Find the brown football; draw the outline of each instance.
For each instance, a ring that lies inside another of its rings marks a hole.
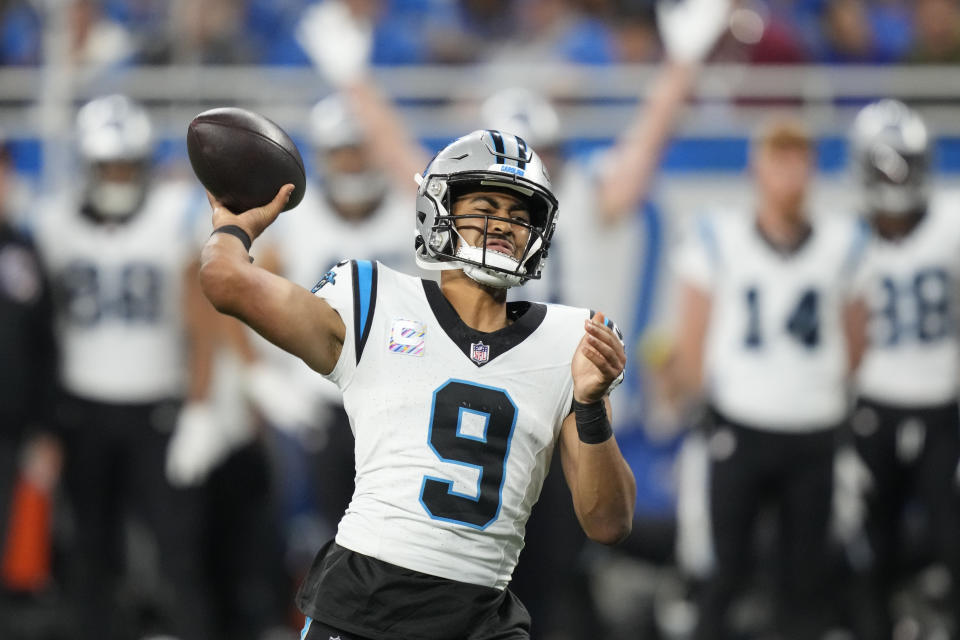
[[[204,187],[232,212],[239,213],[269,203],[284,184],[292,183],[295,187],[284,210],[292,209],[302,200],[306,186],[304,165],[299,151],[291,139],[278,125],[262,115],[240,108],[227,107],[209,110],[197,115],[188,126],[187,137],[188,155],[195,174]]]

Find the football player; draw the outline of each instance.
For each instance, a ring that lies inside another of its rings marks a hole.
[[[200,501],[196,490],[171,486],[166,474],[184,486],[198,481],[223,452],[213,415],[205,402],[209,375],[212,311],[198,290],[196,260],[189,247],[198,194],[191,186],[152,179],[152,126],[145,109],[125,97],[113,95],[92,100],[77,113],[76,129],[83,181],[82,190],[41,212],[36,231],[38,246],[55,290],[56,325],[62,357],[59,381],[64,396],[58,412],[66,448],[65,482],[76,522],[75,585],[78,637],[103,639],[131,632],[120,628],[124,616],[116,592],[122,561],[124,527],[129,513],[144,519],[156,538],[161,567],[174,589],[167,630],[186,639],[209,638],[209,614],[200,576]]]
[[[529,638],[529,617],[507,588],[523,542],[524,525],[537,498],[557,439],[577,515],[590,538],[613,545],[630,531],[636,485],[610,429],[606,395],[622,372],[626,356],[611,322],[586,310],[552,305],[506,302],[506,289],[541,275],[541,259],[553,235],[557,204],[539,157],[519,138],[496,131],[475,131],[446,146],[422,173],[416,198],[417,262],[425,269],[440,270],[440,282],[404,275],[376,262],[343,261],[319,282],[313,294],[248,262],[248,247],[276,218],[293,185],[285,186],[270,205],[234,216],[212,198],[214,233],[202,252],[201,285],[216,309],[241,319],[273,343],[297,356],[339,386],[355,437],[355,492],[334,539],[319,552],[297,602],[308,618],[305,638]]]
[[[813,170],[813,143],[800,123],[785,119],[769,124],[754,142],[750,161],[758,195],[754,212],[719,213],[698,219],[693,233],[676,258],[682,288],[678,356],[683,378],[689,389],[702,389],[709,404],[709,506],[716,563],[703,589],[695,638],[729,638],[727,610],[744,579],[760,508],[772,504],[777,508],[779,555],[778,631],[786,638],[818,638],[826,629],[829,600],[828,526],[831,512],[834,439],[847,414],[846,380],[862,352],[864,308],[851,294],[853,274],[867,233],[850,219],[811,217],[806,208],[806,197]]]
[[[863,565],[868,609],[861,637],[884,638],[892,637],[891,596],[905,565],[915,569],[935,562],[952,574],[952,584],[957,584],[958,527],[956,470],[960,452],[960,429],[957,398],[960,350],[956,323],[958,286],[960,282],[960,217],[948,196],[930,197],[931,138],[920,115],[899,101],[883,100],[864,107],[854,121],[851,140],[852,158],[861,193],[863,212],[875,232],[858,279],[870,308],[870,339],[858,377],[858,403],[851,424],[857,451],[870,472],[865,528],[867,544]],[[949,609],[955,617],[960,602],[955,599]],[[906,531],[920,532],[916,539]]]

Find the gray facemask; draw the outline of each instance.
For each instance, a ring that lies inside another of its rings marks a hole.
[[[117,219],[131,215],[141,203],[144,191],[143,186],[137,183],[101,181],[89,188],[87,199],[89,204],[101,217],[109,219]]]

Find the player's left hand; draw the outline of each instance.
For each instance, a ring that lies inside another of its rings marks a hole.
[[[578,345],[571,366],[574,388],[574,400],[583,403],[593,403],[602,399],[621,375],[626,363],[626,356],[623,344],[613,329],[605,325],[605,319],[603,313],[597,313],[593,318],[585,321],[585,334]]]
[[[281,213],[295,187],[291,183],[282,187],[270,203],[244,212],[231,212],[208,191],[207,198],[212,210],[212,217],[213,229],[228,225],[237,225],[246,231],[251,240],[255,240]]]

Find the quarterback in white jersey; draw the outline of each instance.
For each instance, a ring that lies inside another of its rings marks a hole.
[[[57,334],[62,357],[60,374],[61,402],[57,414],[66,449],[65,482],[76,525],[75,582],[69,585],[78,607],[77,627],[83,638],[110,638],[122,604],[116,600],[121,535],[127,513],[143,519],[156,540],[161,570],[176,594],[161,624],[172,635],[199,640],[209,637],[211,620],[200,571],[200,495],[172,485],[168,477],[187,485],[198,479],[210,461],[201,445],[216,437],[212,412],[205,404],[212,312],[204,301],[197,282],[193,220],[204,200],[201,193],[187,185],[161,183],[153,177],[151,123],[144,108],[123,96],[113,95],[92,100],[77,113],[77,132],[84,182],[80,196],[39,213],[36,232],[38,248],[54,287]]]
[[[824,588],[829,569],[828,526],[831,511],[834,438],[847,413],[845,382],[856,361],[864,312],[852,295],[853,274],[867,234],[853,219],[809,219],[804,206],[813,164],[812,142],[801,124],[788,120],[771,123],[757,139],[750,158],[758,194],[755,213],[717,215],[701,219],[675,261],[684,288],[678,360],[691,390],[702,388],[708,402],[709,498],[715,565],[701,593],[696,639],[728,638],[727,611],[742,582],[752,546],[753,529],[761,509],[769,505],[778,509],[780,570],[776,629],[785,638],[809,639],[821,636],[829,626],[829,590]]]
[[[864,528],[867,560],[857,567],[862,579],[858,584],[859,637],[891,637],[895,624],[890,597],[903,579],[902,567],[941,566],[952,576],[949,596],[941,599],[954,630],[960,605],[960,559],[956,545],[960,528],[960,503],[956,475],[960,458],[960,409],[958,405],[960,342],[957,325],[957,297],[960,284],[960,209],[952,196],[929,197],[930,138],[925,123],[917,113],[899,101],[883,100],[866,106],[855,119],[851,140],[852,158],[861,193],[863,211],[875,232],[857,279],[870,307],[870,338],[858,376],[858,401],[851,425],[857,452],[871,474],[863,497],[867,507]],[[912,527],[905,524],[908,512]]]
[[[416,209],[417,261],[423,268],[441,270],[441,283],[403,275],[371,261],[344,262],[320,280],[314,295],[249,263],[244,241],[215,229],[233,225],[254,239],[276,218],[291,188],[288,184],[270,205],[234,216],[214,202],[214,233],[204,249],[200,282],[215,308],[239,317],[277,345],[297,355],[340,387],[356,439],[357,488],[334,541],[322,549],[300,591],[297,604],[310,617],[303,636],[312,640],[342,634],[358,638],[529,638],[529,617],[506,587],[523,543],[524,528],[557,441],[577,515],[588,537],[612,545],[630,531],[635,495],[634,479],[619,451],[608,420],[606,394],[622,373],[626,354],[610,322],[584,309],[506,301],[506,289],[539,275],[542,255],[554,232],[556,203],[540,159],[521,138],[496,131],[476,131],[451,143],[437,155],[420,178]]]

